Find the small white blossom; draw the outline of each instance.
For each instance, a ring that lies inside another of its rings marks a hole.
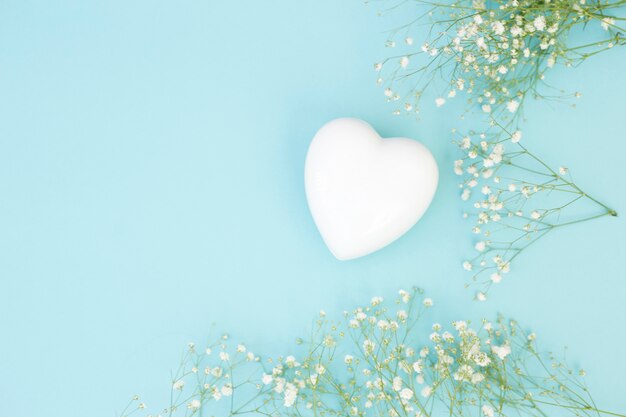
[[[402,399],[406,401],[410,400],[413,396],[414,395],[413,391],[409,388],[405,388],[401,390],[399,394]]]
[[[509,345],[507,344],[503,344],[505,345],[499,346],[495,345],[491,347],[493,353],[497,355],[501,360],[503,360],[511,353],[511,349]]]
[[[491,24],[492,31],[493,30],[496,35],[501,35],[504,33],[505,29],[505,28],[504,24],[500,21],[496,21]]]
[[[615,23],[615,19],[611,17],[606,17],[601,20],[601,26],[604,30],[608,30],[610,26],[614,25]]]
[[[292,407],[297,399],[298,389],[296,386],[291,383],[287,383],[284,392],[284,406],[287,407]]]
[[[231,384],[225,384],[220,390],[221,394],[226,397],[231,396],[233,392],[233,388]]]
[[[473,384],[477,384],[483,381],[484,379],[485,378],[483,374],[479,373],[473,373],[471,377],[471,383]]]
[[[299,364],[296,360],[294,356],[290,355],[285,358],[285,363],[289,368],[293,368],[294,367],[299,366]]]
[[[461,195],[461,199],[464,201],[467,201],[469,198],[471,194],[471,191],[467,188],[465,188],[462,193]]]
[[[398,376],[397,376],[393,378],[392,383],[392,387],[394,391],[400,391],[402,388],[403,383],[401,378]]]
[[[508,111],[512,113],[514,113],[518,108],[520,103],[519,102],[515,100],[512,100],[508,102],[506,106]]]

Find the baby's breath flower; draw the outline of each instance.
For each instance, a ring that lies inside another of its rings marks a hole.
[[[615,19],[611,17],[606,17],[601,20],[601,26],[604,30],[608,30],[610,26],[611,26],[615,25]]]
[[[378,296],[371,298],[371,304],[372,306],[376,306],[382,303],[383,302],[383,298],[379,296]]]
[[[265,386],[266,385],[270,384],[273,380],[273,376],[269,374],[265,374],[265,372],[262,377],[262,382]]]
[[[505,344],[501,346],[495,346],[495,345],[491,347],[493,353],[497,355],[501,360],[503,360],[511,353],[511,349],[509,345]]]
[[[196,410],[200,409],[201,405],[201,403],[198,399],[194,399],[188,404],[188,408],[192,410]]]
[[[519,106],[519,102],[516,100],[510,100],[507,104],[506,106],[508,111],[512,113],[516,112]]]
[[[568,414],[572,410],[584,410],[590,414],[603,414],[589,398],[586,386],[575,379],[585,374],[583,370],[575,372],[551,356],[544,357],[536,346],[534,333],[526,334],[518,323],[500,317],[494,322],[483,320],[480,327],[474,328],[469,320],[455,320],[449,329],[439,323],[432,324],[431,342],[423,332],[420,321],[425,313],[421,306],[433,304],[418,288],[411,291],[398,291],[408,300],[403,315],[406,321],[396,322],[386,314],[399,303],[397,299],[390,307],[379,297],[375,297],[375,306],[365,307],[373,319],[361,317],[362,328],[352,329],[349,323],[363,309],[355,309],[352,314],[346,313],[344,322],[331,321],[325,317],[318,318],[310,340],[303,340],[297,353],[264,362],[237,360],[237,353],[242,353],[244,344],[234,345],[231,350],[220,342],[210,346],[218,346],[233,359],[226,363],[219,358],[189,349],[174,376],[172,399],[165,412],[172,417],[182,417],[199,414],[233,416],[250,412],[265,415],[305,416],[310,414],[312,409],[329,411],[328,415],[365,417],[367,412],[383,416],[427,416],[420,410],[439,409],[474,409],[478,405],[483,416],[512,415],[531,417],[538,415]],[[124,415],[136,413],[142,417],[146,405],[135,395]],[[183,395],[184,378],[193,369],[205,369],[204,375],[194,374],[194,384]],[[332,348],[324,347],[329,339],[333,340]],[[392,327],[395,333],[393,337],[386,336]],[[536,401],[537,398],[548,398],[551,402],[545,401]],[[409,359],[419,351],[419,358]],[[382,321],[390,327],[377,325]]]
[[[368,339],[365,339],[363,343],[363,349],[366,353],[370,353],[371,354],[374,350],[376,345],[375,342],[372,341]]]
[[[467,93],[470,103],[479,103],[482,111],[494,117],[503,117],[503,110],[514,114],[512,121],[519,117],[517,110],[527,96],[546,98],[538,88],[545,78],[545,71],[559,61],[571,66],[613,46],[626,44],[624,36],[600,37],[600,41],[571,45],[570,32],[578,27],[584,28],[591,20],[597,21],[604,30],[624,33],[623,20],[612,15],[618,4],[613,0],[591,6],[583,2],[550,1],[530,4],[526,1],[487,2],[472,0],[461,0],[455,3],[433,5],[425,1],[415,2],[429,11],[403,27],[404,41],[410,52],[396,60],[386,60],[374,67],[385,74],[385,93],[390,99],[396,95],[414,108],[418,108],[418,102],[426,89],[435,84],[435,77],[440,74],[447,78],[443,80],[454,88],[447,95],[451,98],[461,91]],[[421,23],[430,23],[432,37],[413,50],[413,37],[405,35]],[[407,68],[410,61],[415,70],[409,74],[398,72],[397,68]],[[445,103],[445,99],[439,96],[434,103],[439,107]],[[388,39],[385,46],[395,47],[395,40]],[[406,83],[407,77],[415,81]],[[485,90],[491,94],[483,96]]]
[[[471,201],[475,211],[469,216],[475,220],[469,230],[479,238],[474,244],[476,255],[462,263],[463,270],[473,272],[472,282],[481,288],[474,294],[477,301],[485,301],[491,285],[501,283],[504,274],[509,273],[511,263],[532,241],[540,238],[560,224],[561,216],[565,210],[572,210],[577,201],[587,199],[602,209],[600,214],[578,218],[574,223],[606,215],[614,215],[614,211],[589,196],[569,180],[562,178],[569,173],[566,168],[552,169],[519,143],[522,136],[520,129],[511,133],[494,121],[494,127],[486,132],[465,134],[455,130],[455,134],[461,138],[455,141],[466,156],[454,162],[455,173],[461,177],[461,201]],[[538,200],[543,204],[547,201],[553,201],[554,208],[531,208],[537,194],[546,197]],[[510,178],[528,178],[517,182],[502,183],[500,175],[494,173],[503,173]],[[545,178],[553,179],[546,183]]]

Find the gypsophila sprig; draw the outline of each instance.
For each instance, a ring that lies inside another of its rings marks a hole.
[[[500,283],[511,268],[511,263],[531,245],[550,232],[561,227],[606,216],[618,216],[615,211],[589,195],[573,182],[569,169],[563,166],[555,170],[522,145],[522,131],[509,132],[494,121],[492,129],[484,133],[470,132],[464,135],[454,130],[455,142],[463,153],[463,157],[454,162],[454,172],[462,178],[460,197],[463,201],[472,202],[472,210],[463,216],[472,220],[471,232],[477,237],[474,244],[475,255],[462,263],[463,269],[472,273],[472,283],[479,287],[474,297],[480,301],[486,300],[487,294],[493,285]],[[580,211],[591,213],[580,215]]]
[[[428,311],[435,303],[415,287],[410,291],[400,290],[396,300],[387,303],[382,297],[374,297],[369,304],[345,312],[343,320],[333,321],[321,312],[309,337],[298,339],[290,354],[262,361],[241,344],[230,350],[225,338],[201,354],[192,343],[172,380],[170,405],[159,414],[150,414],[136,395],[123,415],[175,416],[214,415],[233,416],[245,414],[272,416],[337,416],[434,417],[444,413],[451,416],[476,415],[487,417],[514,415],[521,416],[599,416],[604,414],[622,417],[626,415],[598,409],[583,379],[584,371],[572,369],[551,354],[542,353],[537,346],[537,335],[526,331],[514,321],[498,317],[494,323],[483,319],[476,327],[467,319],[444,325],[437,323],[428,325]]]
[[[230,415],[234,415],[258,411],[258,402],[267,391],[259,380],[263,369],[259,366],[260,358],[242,344],[231,343],[229,336],[225,334],[214,341],[201,347],[192,342],[188,344],[178,367],[171,375],[169,405],[155,413],[148,411],[148,407],[136,395],[122,412],[121,416],[128,416],[142,413],[148,417],[183,416],[201,415],[202,410],[211,410]],[[235,391],[238,395],[235,402]]]
[[[400,52],[374,65],[379,74],[378,83],[384,86],[384,93],[388,100],[399,104],[394,113],[419,113],[423,92],[432,87],[440,92],[434,103],[439,107],[463,93],[471,104],[479,106],[481,111],[503,120],[514,120],[521,115],[525,99],[529,97],[549,99],[579,97],[579,93],[567,94],[560,92],[548,84],[546,73],[558,63],[571,67],[603,51],[626,44],[625,30],[626,24],[625,0],[494,0],[460,0],[447,3],[425,0],[393,2],[383,0],[390,10],[412,6],[415,18],[405,25],[391,32],[386,45]],[[573,43],[571,33],[589,26],[598,28],[581,43]],[[418,41],[422,31],[417,30],[422,25],[429,25],[428,38]],[[443,79],[444,87],[440,88],[439,78]]]

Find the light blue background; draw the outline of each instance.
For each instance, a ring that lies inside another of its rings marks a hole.
[[[422,122],[393,116],[374,80],[373,63],[385,56],[383,31],[407,16],[378,18],[376,5],[364,6],[359,0],[239,1],[67,1],[2,1],[0,13],[0,415],[8,417],[44,416],[112,416],[136,392],[156,409],[167,404],[169,374],[188,340],[202,340],[213,321],[263,354],[286,353],[295,336],[304,333],[320,307],[335,315],[378,294],[392,297],[398,288],[416,283],[426,288],[438,306],[433,318],[444,321],[503,312],[534,328],[547,348],[569,347],[568,358],[589,370],[589,386],[603,408],[625,412],[626,336],[625,216],[600,220],[557,231],[528,252],[487,304],[472,303],[460,263],[470,251],[469,225],[463,221],[451,163],[456,156],[448,132],[455,122],[450,109],[425,109]],[[441,167],[441,184],[430,211],[405,237],[378,253],[349,263],[335,260],[325,248],[308,213],[303,188],[303,163],[310,138],[324,122],[344,115],[367,119],[385,136],[403,135],[420,139],[431,148]],[[524,141],[554,165],[567,164],[582,187],[626,214],[624,120],[626,51],[614,49],[574,70],[554,69],[557,83],[584,92],[577,109],[531,101]]]

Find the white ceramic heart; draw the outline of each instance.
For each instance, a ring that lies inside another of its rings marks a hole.
[[[330,121],[318,131],[309,147],[305,167],[305,186],[308,203],[314,220],[326,244],[335,257],[341,260],[357,258],[381,249],[407,232],[422,216],[429,206],[437,188],[438,172],[436,161],[428,149],[419,142],[405,138],[381,138],[369,124],[361,120],[352,118],[343,118]]]

